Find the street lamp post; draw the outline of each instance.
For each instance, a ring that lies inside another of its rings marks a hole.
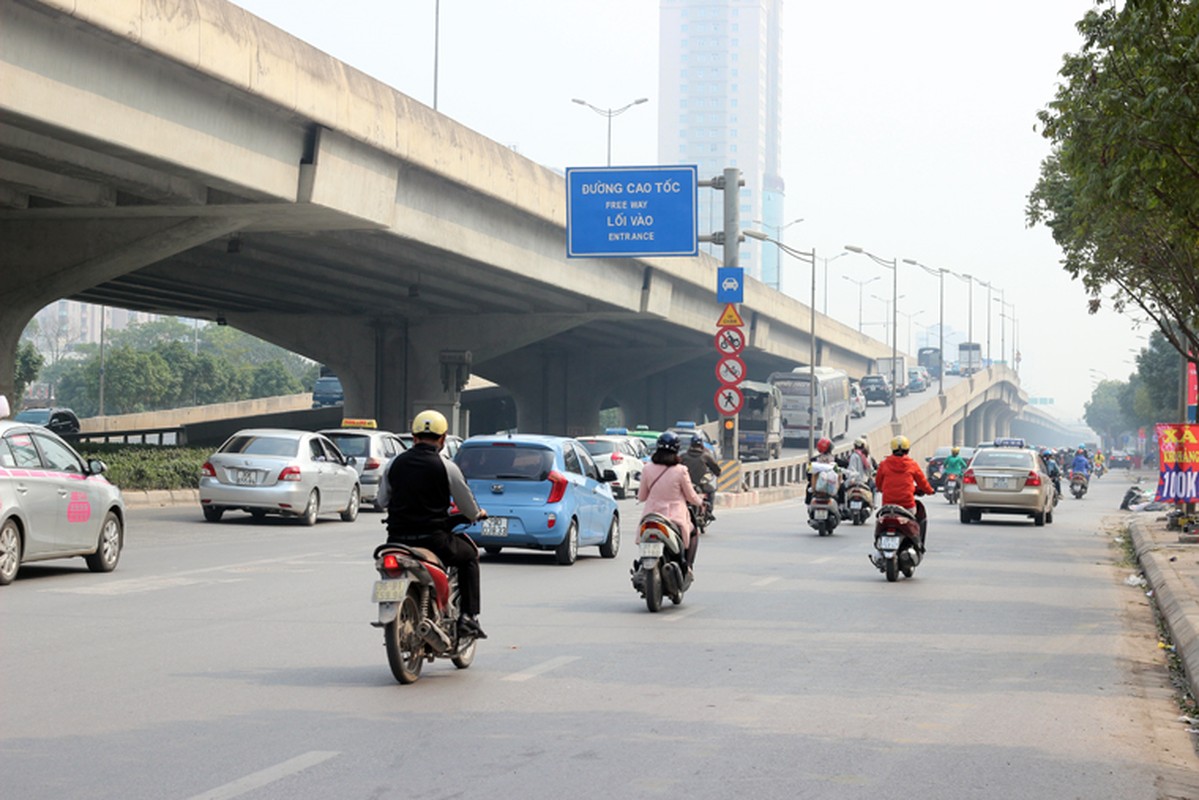
[[[907,322],[907,351],[910,353],[912,349],[912,322],[915,317],[923,313],[923,310],[919,310],[910,313],[906,312],[897,312],[906,318]]]
[[[1010,319],[1014,320],[1014,316],[1005,312],[1009,308],[1013,308],[1013,304],[1009,304],[1002,298],[1003,290],[1000,290],[1001,297],[994,300],[1000,305],[1001,333],[1001,347],[1000,356],[1005,365],[1009,363],[1007,358],[1006,337],[1006,320]]]
[[[772,239],[762,232],[754,230],[743,230],[746,236],[763,241],[773,242],[781,251],[801,261],[811,265],[810,298],[810,338],[808,428],[807,444],[808,450],[808,463],[812,464],[814,457],[815,407],[816,384],[815,378],[816,344],[816,315],[815,306],[816,284],[816,250],[800,251],[784,244],[776,239]]]
[[[803,222],[805,218],[798,218],[781,225],[773,225],[762,220],[755,219],[752,223],[763,225],[775,231],[775,239],[782,241],[784,232],[790,227]],[[773,288],[777,291],[781,291],[781,261],[776,267],[775,279]]]
[[[823,263],[823,296],[822,313],[827,316],[828,292],[828,265],[830,261],[834,261],[843,256],[848,255],[848,253],[843,251],[837,255],[830,258],[826,258],[822,259]]]
[[[863,292],[864,286],[881,279],[881,276],[877,276],[865,281],[860,281],[846,275],[842,275],[843,279],[847,280],[858,286],[859,292],[859,301],[858,330],[861,334],[863,327]]]
[[[607,118],[607,166],[611,167],[612,118],[623,113],[636,105],[648,102],[648,98],[639,98],[617,109],[608,108],[606,109],[598,107],[582,99],[574,98],[572,102],[589,108],[598,114]]]
[[[879,295],[872,294],[872,298],[884,303],[885,310],[884,315],[885,319],[890,319],[892,316],[892,302],[891,298],[885,298]],[[891,331],[887,330],[884,334],[884,340],[886,344],[891,345]],[[907,295],[899,295],[895,300],[904,299]]]
[[[986,312],[987,320],[987,327],[986,338],[987,342],[986,357],[988,367],[991,366],[991,332],[992,286],[991,282],[983,282],[979,281],[980,285],[986,286],[987,290]]]
[[[947,273],[954,274],[949,270],[942,268],[931,268],[921,263],[911,259],[904,259],[905,263],[916,265],[929,274],[936,275],[939,280],[939,329],[940,333],[939,344],[940,356],[939,385],[938,396],[944,396],[943,380],[945,360],[944,335],[944,277]]]
[[[894,376],[895,366],[897,362],[897,315],[898,285],[897,281],[898,271],[898,259],[893,258],[889,260],[883,259],[857,246],[845,245],[844,250],[865,255],[881,266],[891,269],[893,273],[892,334],[892,358],[893,386],[891,408],[891,421],[894,426],[898,421],[896,399],[898,387]]]

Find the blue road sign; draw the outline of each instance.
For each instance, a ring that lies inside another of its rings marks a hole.
[[[717,303],[743,303],[744,275],[744,269],[739,267],[719,267],[717,279]]]
[[[567,190],[567,256],[574,257],[698,256],[697,195],[697,166],[688,165],[612,168],[568,168],[566,172]]]

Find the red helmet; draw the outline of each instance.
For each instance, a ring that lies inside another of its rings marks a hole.
[[[827,438],[820,438],[816,444],[816,451],[822,454],[826,454],[831,452],[833,445],[832,441]]]

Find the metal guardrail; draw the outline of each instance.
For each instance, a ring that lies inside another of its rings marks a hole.
[[[136,429],[116,431],[98,431],[73,434],[63,437],[74,444],[83,443],[101,443],[144,444],[160,446],[181,446],[186,445],[186,436],[183,427],[172,427],[168,428],[158,428]]]
[[[763,461],[741,462],[741,491],[747,491],[785,486],[795,484],[802,484],[806,479],[806,469],[807,455]]]

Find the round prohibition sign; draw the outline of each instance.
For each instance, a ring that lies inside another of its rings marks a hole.
[[[741,327],[726,326],[718,329],[715,338],[715,344],[718,351],[723,355],[736,356],[744,350],[746,344],[744,331]]]
[[[716,392],[715,399],[715,406],[718,412],[724,416],[736,416],[742,408],[744,403],[744,397],[740,389],[735,386],[723,386]]]
[[[716,368],[716,377],[723,386],[734,386],[742,382],[746,375],[746,366],[743,360],[737,356],[724,356],[718,362]]]

